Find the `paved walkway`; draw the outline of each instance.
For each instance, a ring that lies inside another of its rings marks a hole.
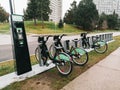
[[[120,48],[119,48],[116,50],[104,59],[92,67],[81,75],[77,77],[77,78],[72,81],[67,85],[60,90],[120,90]]]

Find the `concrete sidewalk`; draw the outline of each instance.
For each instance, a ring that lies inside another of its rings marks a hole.
[[[116,50],[100,62],[95,65],[81,75],[79,76],[64,87],[60,90],[120,90],[120,48],[119,48]]]

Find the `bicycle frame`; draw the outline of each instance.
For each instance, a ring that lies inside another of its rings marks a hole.
[[[35,51],[35,55],[36,59],[41,63],[38,63],[42,66],[43,65],[49,66],[49,64],[54,63],[60,74],[65,75],[69,75],[71,73],[72,69],[72,64],[70,56],[66,53],[62,52],[59,52],[60,48],[56,46],[53,47],[58,51],[56,52],[55,52],[54,56],[51,56],[48,50],[46,43],[48,40],[48,38],[51,36],[49,36],[45,38],[47,39],[45,40],[44,41],[44,37],[39,37],[38,39],[39,45],[36,49]],[[48,57],[52,62],[48,63],[47,64]],[[69,68],[66,68],[67,67]]]
[[[67,40],[68,45],[67,46],[67,51],[63,46],[61,40],[64,35],[65,37],[64,33],[63,35],[58,36],[60,35],[56,36],[54,36],[54,40],[56,45],[59,46],[61,46],[62,51],[68,54],[69,54],[69,55],[71,58],[72,62],[73,62],[77,65],[82,66],[86,64],[88,60],[88,53],[84,50],[81,48],[77,47],[77,42],[81,41],[77,39],[71,40],[75,43],[75,47],[73,46],[72,45],[70,49],[69,46],[69,40]],[[82,59],[82,57],[83,57],[83,58]]]
[[[57,51],[54,56],[55,57],[51,57],[49,51],[48,53],[48,48],[46,44],[47,41],[49,37],[48,37],[46,41],[44,41],[44,37],[41,38],[43,38],[40,42],[39,47],[41,50],[41,55],[45,58],[43,59],[47,59],[44,61],[44,65],[47,61],[49,57],[50,61],[51,59],[53,63],[58,63],[57,59],[56,61],[55,58],[59,50],[56,48]]]
[[[95,36],[92,36],[92,45],[90,45],[89,38],[91,37],[87,37],[87,33],[82,33],[81,37],[82,35],[82,45],[84,48],[94,48],[98,45],[94,45],[99,41],[99,37]],[[85,46],[86,47],[84,47],[84,46]]]
[[[94,48],[95,51],[102,54],[103,53],[107,51],[108,47],[107,43],[103,40],[99,39],[101,38],[97,36],[92,36],[92,44],[90,45],[90,42],[87,40],[90,38],[86,37],[87,33],[83,33],[81,34],[82,38],[82,47],[85,48],[88,46],[90,47],[87,48]]]
[[[65,36],[64,34],[60,36],[59,35],[55,36],[54,35],[55,46],[60,46],[63,51],[64,52],[65,52],[71,56],[71,53],[69,53],[74,49],[73,46],[70,48],[69,52],[67,51],[66,51],[61,42],[62,37]]]

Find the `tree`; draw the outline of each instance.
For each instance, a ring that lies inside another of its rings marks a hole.
[[[84,0],[80,1],[80,2],[78,6],[76,11],[75,16],[76,20],[75,18],[76,22],[75,20],[76,25],[84,27],[82,28],[86,30],[91,30],[96,26],[98,19],[99,15],[98,17],[98,12],[96,8],[96,6],[93,2],[92,0]]]
[[[102,13],[99,17],[98,24],[98,28],[101,29],[106,29],[107,27],[107,15],[104,13]]]
[[[48,0],[37,0],[37,4],[38,8],[37,6],[38,16],[40,17],[38,17],[42,22],[42,27],[44,27],[44,19],[46,22],[49,18],[49,14],[51,13],[51,10],[49,6],[50,6],[50,1]]]
[[[115,29],[117,27],[118,23],[118,16],[115,12],[114,10],[113,14],[107,15],[107,19],[108,27],[111,29]]]
[[[64,24],[63,26],[63,22],[61,18],[58,24],[58,27],[61,28],[63,28]]]
[[[9,14],[3,9],[4,8],[0,6],[0,22],[3,22],[7,20],[8,21]]]
[[[65,14],[64,21],[64,22],[70,24],[75,24],[75,12],[77,8],[77,7],[76,3],[78,2],[74,1],[73,2],[71,5],[70,11],[69,9]]]
[[[25,18],[28,19],[34,19],[34,23],[36,24],[36,19],[38,19],[42,20],[42,21],[50,19],[49,18],[49,16],[47,15],[49,15],[51,11],[49,7],[50,1],[48,0],[29,0],[28,6],[25,13],[23,14],[25,14]]]
[[[25,13],[25,17],[28,19],[33,19],[34,21],[35,26],[36,24],[36,20],[38,16],[38,15],[37,11],[38,13],[37,8],[37,0],[29,0],[28,5],[27,3],[28,6]]]

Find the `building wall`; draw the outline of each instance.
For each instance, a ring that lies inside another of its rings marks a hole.
[[[94,0],[93,1],[96,5],[96,9],[97,7],[99,13],[100,15],[103,11],[105,14],[111,14],[115,11],[120,17],[120,1],[118,0]]]
[[[60,22],[59,21],[62,17],[62,0],[50,0],[50,7],[52,11],[50,15],[49,16],[49,20],[55,22],[56,23]]]

